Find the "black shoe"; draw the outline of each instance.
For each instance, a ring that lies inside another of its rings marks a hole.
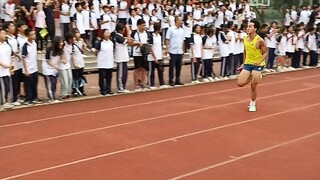
[[[184,83],[178,82],[174,83],[177,85],[184,85]]]
[[[173,82],[169,82],[169,85],[173,87],[174,85],[175,87],[175,83]]]
[[[111,95],[115,94],[114,93],[110,91],[111,92],[107,92],[107,94]]]

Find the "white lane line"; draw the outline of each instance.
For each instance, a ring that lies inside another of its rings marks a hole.
[[[139,123],[150,121],[157,119],[165,118],[175,116],[202,111],[221,107],[228,106],[245,102],[249,101],[247,100],[240,100],[242,101],[237,101],[229,103],[212,106],[190,110],[174,113],[148,118],[141,119],[134,121],[107,126],[102,127],[93,129],[76,132],[57,136],[31,141],[4,146],[0,147],[0,150],[26,145],[38,143],[47,141],[52,140],[64,138],[77,135],[104,130],[123,126],[136,124]],[[257,98],[259,99],[263,99],[275,97],[300,92],[313,89],[318,88],[318,86],[314,87],[304,88],[303,89],[292,91],[287,92],[283,93],[275,94],[268,96]]]
[[[42,118],[34,120],[22,122],[10,124],[0,126],[0,128],[4,128],[9,127],[22,125],[46,121],[54,119],[64,118],[69,117],[82,115],[87,114],[91,114],[108,111],[133,107],[153,104],[160,103],[168,101],[180,100],[183,99],[196,97],[221,93],[228,92],[236,90],[240,90],[242,88],[235,87],[237,88],[233,88],[225,90],[221,90],[212,92],[195,94],[196,95],[190,95],[178,97],[152,101],[142,103],[138,103],[129,105],[115,107],[102,109],[98,110],[86,111],[79,113],[66,114],[64,115]],[[260,83],[259,87],[263,86],[270,85],[287,82],[290,82],[294,80],[308,79],[309,78],[319,77],[320,75],[315,75],[311,76],[307,76],[299,78],[291,79],[261,84]],[[246,87],[244,88],[248,88],[250,87]]]
[[[90,161],[110,156],[128,152],[133,151],[139,149],[146,148],[151,146],[158,145],[163,143],[175,141],[179,139],[185,138],[201,134],[208,132],[226,128],[240,125],[245,124],[267,118],[287,113],[301,110],[313,107],[318,106],[320,105],[320,103],[310,105],[301,107],[272,114],[255,118],[240,122],[230,124],[222,126],[212,128],[204,130],[186,134],[169,138],[154,142],[133,147],[116,151],[111,152],[90,157],[73,161],[66,163],[53,166],[41,169],[31,171],[16,175],[3,178],[0,180],[8,180],[16,178],[22,177],[47,171],[65,167]]]
[[[170,180],[177,180],[192,176],[206,171],[232,163],[240,160],[254,156],[271,150],[285,146],[296,142],[305,140],[312,137],[320,135],[320,131],[313,133],[299,138],[288,141],[275,145],[249,153],[243,155],[226,161],[209,166],[181,175],[180,175],[176,177],[168,179]]]

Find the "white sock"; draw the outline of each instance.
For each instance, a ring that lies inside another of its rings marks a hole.
[[[255,106],[255,101],[250,100],[250,105]]]

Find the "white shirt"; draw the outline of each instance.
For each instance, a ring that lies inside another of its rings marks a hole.
[[[83,43],[80,39],[79,41],[75,41],[74,45],[73,46],[74,53],[73,54],[73,62],[76,67],[72,66],[74,65],[72,64],[71,63],[72,69],[79,68],[84,68],[85,66],[85,64],[83,56],[81,51],[83,47]]]
[[[265,40],[266,40],[266,44],[268,48],[276,48],[276,33],[274,33],[270,38],[270,39],[266,37]],[[270,34],[275,31],[278,31],[275,29],[271,28],[269,32],[269,34]]]
[[[102,30],[105,29],[109,30],[110,32],[111,28],[111,19],[110,15],[105,13],[105,15],[104,13],[101,17],[101,21],[106,23],[102,24],[101,23],[101,28]],[[105,22],[106,21],[108,22]]]
[[[193,21],[191,20],[187,20],[187,22],[185,23],[183,23],[184,37],[189,38],[190,38],[192,33]],[[187,23],[187,27],[186,25]]]
[[[211,36],[213,37],[207,36],[206,35],[203,39],[204,43],[203,49],[204,48],[203,50],[202,59],[206,60],[209,59],[211,60],[213,58],[214,52],[215,47],[216,49],[217,44],[217,40],[215,35]]]
[[[129,57],[127,41],[126,38],[124,38],[122,34],[116,33],[115,38],[115,62],[127,62],[129,61]]]
[[[228,44],[227,44],[224,42],[223,42],[221,37],[225,37],[226,39],[226,36],[224,32],[220,31],[219,35],[218,36],[218,40],[219,48],[220,56],[223,57],[228,57],[230,53]]]
[[[287,36],[288,40],[287,38],[286,48],[286,52],[294,53],[295,52],[295,48],[296,44],[295,46],[297,38],[298,37],[293,37],[293,36],[290,32]]]
[[[225,13],[219,10],[217,13],[218,14],[215,21],[215,24],[214,24],[216,28],[220,28],[220,27],[224,22],[224,15]]]
[[[153,15],[150,19],[151,22],[155,23],[159,23],[160,22],[158,18],[159,17],[154,16]],[[151,25],[150,23],[149,30],[151,32],[155,31],[154,30],[154,25]]]
[[[193,55],[192,53],[193,57],[197,58],[201,58],[202,56],[202,38],[200,34],[193,34],[191,37],[190,45],[192,45]]]
[[[15,14],[15,4],[13,3],[11,4],[7,3],[4,5],[5,9],[4,8],[5,13],[8,13],[6,14],[5,15],[5,21],[14,21],[14,18],[10,16],[14,16]],[[10,15],[7,15],[8,14]]]
[[[23,71],[25,74],[26,70],[27,70],[29,74],[30,74],[34,73],[38,71],[37,60],[37,45],[34,40],[31,44],[28,40],[24,45],[22,49],[22,56],[25,60],[26,65],[26,69],[23,68]]]
[[[230,39],[228,46],[229,53],[231,54],[235,54],[235,32],[231,30],[230,29],[228,33],[227,34],[227,35]]]
[[[128,8],[128,4],[127,1],[121,1],[119,4],[118,16],[119,20],[121,18],[127,18],[128,16],[128,10],[124,11],[120,11],[120,9],[124,9],[123,10]]]
[[[84,19],[84,15],[83,17],[82,13],[78,13],[78,11],[75,15],[76,27],[80,33],[81,34],[85,34],[85,30]]]
[[[46,17],[44,11],[40,10],[42,11],[38,11],[36,14],[36,18],[35,27],[40,28],[44,28],[46,27],[46,23],[45,19]]]
[[[90,30],[94,30],[98,29],[98,23],[96,13],[93,11],[90,12],[91,17],[90,21],[93,27],[94,28],[90,28]]]
[[[69,12],[70,10],[70,6],[68,4],[62,3],[60,7],[60,12],[61,12],[60,15],[60,22],[63,23],[70,23],[70,17],[65,15],[62,15],[61,13],[64,13],[65,14]]]
[[[112,21],[111,20],[110,29],[111,27],[110,32],[114,32],[116,28],[117,16],[116,14],[111,13],[109,14]],[[113,21],[115,22],[112,22]]]
[[[136,33],[132,33],[131,36],[132,39],[133,37],[134,41],[134,42],[138,42],[147,43],[148,41],[148,35],[146,31],[142,32],[142,33],[137,30]],[[140,48],[141,47],[135,46],[133,48],[133,56],[142,56]]]
[[[299,23],[303,22],[305,25],[308,24],[309,20],[310,14],[308,11],[304,10],[303,10],[300,12]]]
[[[63,52],[64,50],[62,58],[65,62],[65,64],[60,62],[60,70],[66,70],[71,68],[71,54],[73,53],[72,50],[72,44],[68,44],[66,41],[63,49]]]
[[[95,13],[97,19],[101,18],[100,17],[100,5],[99,0],[94,0],[92,1],[94,8],[94,10],[93,10]]]
[[[90,12],[86,10],[84,10],[81,12],[83,16],[83,24],[84,30],[90,30],[90,21],[91,17],[90,16]]]
[[[302,49],[304,49],[305,44],[304,43],[304,38],[305,32],[304,31],[300,31],[298,32],[298,36],[297,45],[296,43],[297,48]]]
[[[0,47],[1,51],[0,56],[0,60],[1,64],[3,64],[7,66],[10,66],[11,64],[11,49],[10,45],[9,45],[5,42],[1,43],[0,42]],[[4,67],[0,65],[0,77],[11,76],[10,71],[10,67],[6,68],[4,68]]]
[[[307,45],[311,51],[317,51],[317,43],[315,34],[311,35],[312,34],[307,34],[309,35],[305,37],[308,38],[308,42],[307,40],[306,38]]]
[[[16,53],[18,52],[20,48],[19,48],[20,46],[18,42],[18,41],[15,36],[7,36],[7,38],[9,45],[10,45],[13,52]],[[21,59],[17,58],[18,57],[14,57],[12,58],[14,69],[15,71],[20,69],[22,68],[22,64]]]
[[[97,52],[98,50],[97,57],[97,68],[102,69],[112,69],[114,64],[114,49],[113,51],[114,46],[113,42],[111,40],[105,41],[107,40],[104,40],[100,42],[100,48],[98,45],[96,48]]]
[[[56,67],[59,67],[59,63],[60,63],[61,56],[52,56],[52,50],[48,51],[47,50],[46,58],[43,59],[42,64],[42,74],[48,76],[50,75],[57,76],[58,72],[57,70],[48,64],[48,61],[50,61],[50,65],[51,64]]]
[[[152,46],[154,53],[154,54],[157,60],[160,60],[164,59],[162,57],[162,43],[161,39],[162,39],[160,34],[153,34],[153,48]],[[154,59],[152,55],[150,55],[152,54],[148,55],[148,61],[154,61]]]
[[[141,20],[141,16],[135,15],[137,16],[131,17],[133,16],[130,17],[128,23],[131,28],[131,30],[137,30],[138,26],[137,28],[137,22],[140,18]]]

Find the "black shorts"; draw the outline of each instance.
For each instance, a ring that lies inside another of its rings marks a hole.
[[[135,69],[142,68],[146,69],[147,65],[146,61],[146,57],[140,56],[134,56],[134,61]]]
[[[286,52],[286,56],[289,58],[292,58],[294,55],[294,53],[292,52]]]

